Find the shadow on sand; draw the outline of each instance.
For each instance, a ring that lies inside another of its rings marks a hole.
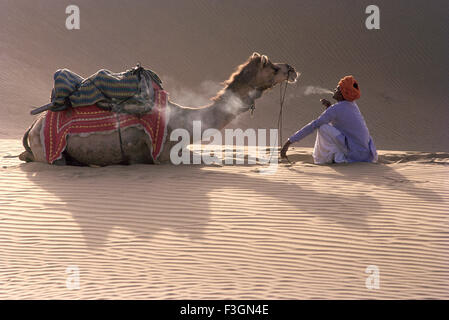
[[[372,166],[376,166],[377,175],[385,177],[382,184],[393,191],[399,189],[417,198],[435,201],[443,200],[438,194],[424,188],[419,187],[415,181],[410,181],[394,169],[386,165],[366,164],[336,165],[330,166],[336,173],[303,172],[299,163],[288,168],[296,175],[282,175],[265,176],[252,174],[223,172],[218,168],[211,170],[202,166],[142,165],[105,167],[101,168],[77,167],[60,167],[34,163],[20,165],[30,182],[59,198],[61,209],[70,212],[74,219],[79,225],[87,246],[93,248],[100,248],[104,245],[111,230],[116,227],[125,229],[135,234],[138,238],[151,239],[157,232],[166,229],[194,239],[202,239],[212,219],[210,193],[232,188],[238,195],[247,190],[252,191],[265,198],[273,198],[294,209],[294,215],[306,214],[316,216],[354,230],[369,233],[370,229],[368,219],[371,215],[375,215],[381,208],[382,204],[374,198],[375,186],[379,184],[379,179],[372,181]],[[340,190],[325,189],[318,191],[303,182],[313,178],[343,179],[344,183],[340,184]],[[357,183],[363,183],[363,188],[356,194],[345,193],[345,184]],[[275,223],[277,208],[270,207],[267,211]],[[238,211],[239,203],[226,203],[227,209]],[[253,171],[254,167],[246,166],[247,171]],[[279,208],[280,212],[285,214],[285,208]],[[302,175],[308,179],[298,179]]]
[[[313,172],[314,177],[319,177],[333,179],[341,179],[345,180],[347,184],[358,183],[362,183],[368,186],[373,186],[373,193],[377,187],[386,187],[390,189],[394,192],[401,191],[421,200],[426,201],[436,202],[445,200],[439,194],[431,190],[422,187],[419,185],[430,181],[426,180],[409,180],[397,170],[389,164],[398,163],[416,162],[434,165],[448,165],[444,160],[449,158],[449,154],[445,153],[422,153],[414,152],[410,154],[388,154],[379,156],[379,163],[376,164],[368,163],[336,164],[328,165],[335,173],[331,173]],[[304,153],[291,156],[290,160],[297,163],[289,169],[304,174],[311,174],[300,171],[294,168],[300,168],[301,163],[307,166],[313,166],[313,159],[310,153]],[[376,175],[373,180],[373,167],[374,166]]]

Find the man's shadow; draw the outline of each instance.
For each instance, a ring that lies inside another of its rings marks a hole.
[[[381,205],[374,197],[368,195],[363,199],[366,205],[361,212],[355,212],[352,203],[358,203],[358,196],[332,192],[331,190],[316,191],[294,177],[286,181],[280,176],[268,177],[256,174],[232,173],[228,171],[210,170],[204,166],[145,165],[115,166],[101,168],[59,167],[33,163],[20,166],[26,174],[29,181],[60,199],[58,203],[59,209],[68,211],[79,225],[87,246],[93,249],[98,249],[104,246],[112,229],[118,228],[130,231],[143,241],[149,239],[162,230],[167,230],[192,239],[200,239],[204,237],[209,224],[213,222],[211,211],[220,212],[221,208],[212,208],[213,204],[210,193],[226,189],[230,189],[240,194],[251,191],[261,195],[265,200],[270,198],[294,209],[290,222],[277,221],[276,215],[278,210],[280,215],[285,214],[285,207],[269,207],[270,224],[289,226],[290,223],[300,223],[312,215],[337,223],[346,228],[369,232],[368,217],[378,211]],[[227,209],[237,213],[243,202],[240,196],[238,202],[225,205]],[[244,166],[249,171],[256,170],[254,166]],[[323,204],[332,203],[332,209]]]
[[[420,185],[429,181],[427,180],[420,181],[418,180],[410,180],[390,165],[387,164],[387,157],[381,157],[382,162],[377,164],[369,163],[335,164],[326,165],[336,173],[326,173],[314,172],[306,173],[301,171],[301,173],[311,175],[318,177],[333,179],[344,179],[349,186],[352,183],[361,183],[372,186],[372,192],[375,193],[377,189],[386,187],[391,190],[390,195],[399,192],[403,192],[411,196],[431,204],[444,200],[442,196],[432,190],[422,187]],[[303,152],[304,153],[295,155],[289,159],[296,162],[291,168],[291,170],[296,170],[303,164],[307,166],[313,166],[313,159],[310,154]],[[426,155],[408,155],[396,156],[399,158],[394,160],[413,161],[430,158],[431,160],[427,161],[427,165],[436,165],[440,163],[432,159],[436,157],[435,153]],[[445,155],[436,155],[442,157]],[[372,175],[375,170],[375,176]]]

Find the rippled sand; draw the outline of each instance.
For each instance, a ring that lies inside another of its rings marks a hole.
[[[274,175],[260,175],[258,166],[195,166],[149,165],[115,166],[101,168],[59,167],[36,163],[21,164],[13,156],[23,150],[18,140],[0,140],[0,299],[111,299],[284,299],[449,298],[449,246],[448,231],[449,193],[448,154],[382,152],[382,163],[321,166],[311,165],[310,148],[295,148],[289,158],[294,164],[281,164]],[[366,289],[366,267],[376,265],[380,272],[380,289]],[[80,273],[80,289],[67,290],[67,266],[78,266]]]

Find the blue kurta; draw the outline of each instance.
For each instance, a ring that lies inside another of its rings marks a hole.
[[[341,135],[336,138],[346,150],[345,154],[347,158],[348,162],[371,162],[377,160],[377,152],[373,141],[370,135],[365,121],[356,103],[347,101],[341,101],[329,107],[315,120],[311,122],[298,131],[288,139],[292,143],[297,142],[314,132],[314,130],[325,124],[330,124],[340,131]]]

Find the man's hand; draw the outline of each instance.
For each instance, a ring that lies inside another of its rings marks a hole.
[[[331,106],[332,105],[331,102],[326,99],[321,99],[320,102],[327,108]]]
[[[286,159],[287,157],[286,152],[287,152],[289,147],[291,144],[292,143],[288,140],[287,140],[284,145],[280,152],[280,155],[281,159]]]

